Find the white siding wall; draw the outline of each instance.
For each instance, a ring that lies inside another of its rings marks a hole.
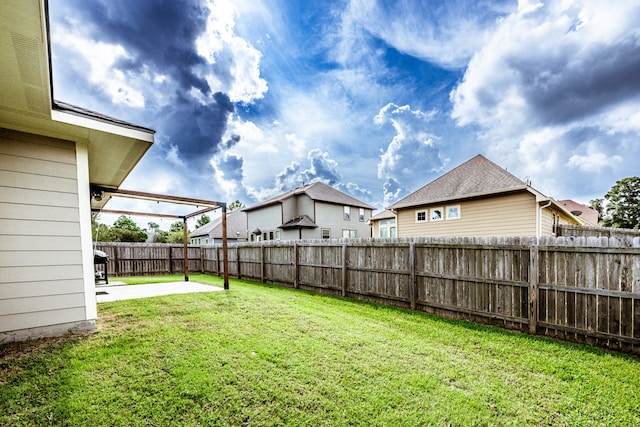
[[[81,218],[80,212],[88,213],[88,182],[79,183],[75,143],[0,129],[0,342],[23,338],[32,335],[39,336],[56,333],[56,325],[68,325],[57,328],[86,328],[88,319],[91,324],[95,318],[95,293],[87,296],[87,290],[93,291],[93,274],[92,255],[83,252],[91,251],[90,227],[87,237],[82,238],[81,227],[86,228],[91,218]],[[78,190],[87,186],[86,207],[80,210]],[[83,180],[88,180],[88,172],[83,172]],[[86,157],[79,163],[86,168]],[[87,289],[87,277],[91,281]],[[86,271],[88,265],[92,270]]]

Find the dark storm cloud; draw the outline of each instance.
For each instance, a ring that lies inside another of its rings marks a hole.
[[[93,37],[97,40],[122,45],[131,57],[115,65],[124,72],[133,71],[140,72],[145,65],[163,74],[169,74],[178,83],[181,90],[188,90],[193,86],[207,96],[210,91],[208,83],[194,72],[198,66],[204,66],[207,61],[196,53],[195,41],[206,27],[208,11],[200,1],[175,1],[85,0],[77,0],[69,5],[79,12],[84,22],[92,22]]]
[[[157,140],[166,142],[161,145],[164,150],[177,150],[177,157],[191,167],[200,168],[207,167],[213,154],[237,145],[240,137],[235,135],[223,142],[223,137],[229,117],[236,109],[227,94],[222,92],[213,93],[204,75],[209,74],[214,75],[222,82],[227,82],[233,60],[222,55],[213,65],[197,53],[196,42],[206,29],[209,11],[204,1],[179,1],[71,0],[66,9],[70,14],[66,21],[72,27],[81,22],[87,25],[88,36],[103,43],[122,46],[126,52],[112,66],[110,72],[119,71],[128,76],[130,81],[143,81],[161,88],[164,99],[157,98],[141,89],[145,95],[144,110],[134,109],[124,115],[141,121],[158,131]],[[162,83],[152,83],[153,76],[162,76]],[[192,93],[194,88],[199,94]],[[149,76],[140,80],[140,76]]]
[[[234,108],[227,95],[220,93],[215,93],[213,102],[204,105],[180,99],[176,104],[166,107],[161,114],[163,118],[159,124],[161,132],[167,135],[171,144],[178,146],[180,158],[200,166],[205,165],[216,151],[221,143],[229,114],[233,112]],[[232,144],[227,141],[227,145]]]
[[[543,117],[545,122],[554,123],[562,123],[597,113],[603,109],[636,96],[640,91],[640,42],[635,34],[613,44],[602,43],[591,47],[590,56],[581,56],[577,50],[577,46],[558,51],[553,58],[548,58],[544,68],[538,63],[531,63],[526,57],[512,58],[510,62],[513,68],[519,72],[522,77],[525,96],[537,113]]]

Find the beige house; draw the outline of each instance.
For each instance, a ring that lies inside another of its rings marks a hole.
[[[398,237],[437,236],[462,237],[473,237],[496,236],[502,237],[517,236],[541,237],[554,235],[558,224],[585,225],[584,221],[570,213],[563,205],[539,192],[507,171],[481,155],[477,155],[394,204],[389,209],[396,214]]]
[[[92,199],[90,192],[91,183],[116,189],[155,140],[153,131],[55,101],[52,97],[46,6],[45,0],[1,0],[0,9],[0,160],[0,343],[94,328],[97,315],[91,225],[91,207],[102,207],[107,200]]]
[[[392,238],[397,237],[397,224],[396,215],[391,211],[386,209],[374,215],[370,218],[371,236],[375,238]]]
[[[196,245],[209,245],[222,242],[222,221],[220,217],[195,230],[189,235],[190,243]],[[227,238],[229,242],[236,242],[247,241],[247,214],[240,209],[235,210],[227,213]]]
[[[247,222],[250,241],[311,239],[348,238],[365,238],[370,237],[370,227],[368,222],[374,208],[321,182],[315,182],[282,194],[266,201],[244,209],[247,214]]]

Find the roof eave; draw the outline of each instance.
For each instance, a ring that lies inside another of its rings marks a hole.
[[[500,190],[462,195],[450,198],[445,198],[422,201],[420,202],[403,204],[397,203],[387,208],[388,210],[395,211],[402,209],[414,208],[421,206],[445,203],[452,203],[467,200],[482,198],[489,196],[494,196],[524,191],[527,191],[536,196],[537,201],[540,193],[527,185],[512,187]]]

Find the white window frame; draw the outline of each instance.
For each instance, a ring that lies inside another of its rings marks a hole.
[[[446,220],[457,220],[461,218],[461,209],[460,205],[454,205],[450,206],[446,206]],[[451,216],[450,214],[451,210],[455,210],[457,213],[457,215],[452,217]]]
[[[343,229],[342,232],[342,237],[345,238],[356,238],[357,236],[356,230],[348,229]]]
[[[420,210],[415,212],[415,221],[416,223],[427,222],[428,220],[428,211],[426,210]],[[424,214],[424,219],[419,219],[420,214]]]
[[[350,206],[346,206],[346,204],[343,208],[343,219],[346,221],[350,221]]]
[[[360,222],[364,222],[365,220],[365,212],[364,208],[359,208],[359,220]]]
[[[437,207],[435,208],[431,208],[429,211],[430,214],[429,219],[432,222],[442,221],[444,218],[444,207]],[[434,215],[437,212],[439,211],[440,213],[439,217]]]
[[[322,228],[321,231],[321,238],[325,240],[330,239],[331,237],[331,229],[327,228]],[[325,231],[326,233],[326,238],[325,235]]]

